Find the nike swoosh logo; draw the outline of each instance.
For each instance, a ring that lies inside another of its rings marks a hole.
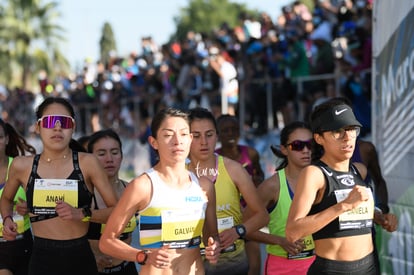
[[[347,108],[346,108],[342,110],[335,110],[335,115],[339,115],[347,110]]]
[[[323,167],[321,167],[325,172],[328,176],[332,176],[333,174],[333,173],[328,171]]]

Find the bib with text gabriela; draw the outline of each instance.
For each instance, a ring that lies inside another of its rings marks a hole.
[[[34,185],[33,198],[33,214],[38,215],[51,215],[56,214],[55,208],[57,201],[63,201],[74,207],[78,208],[78,180],[68,179],[35,179]]]
[[[339,229],[341,230],[354,229],[358,229],[363,228],[372,227],[373,223],[374,211],[374,201],[372,193],[370,189],[366,187],[367,191],[369,195],[369,199],[361,203],[355,208],[340,215],[339,218]],[[337,202],[343,201],[348,195],[352,189],[342,189],[340,190],[335,190],[335,195]]]

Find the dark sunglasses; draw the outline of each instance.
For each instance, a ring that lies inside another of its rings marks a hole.
[[[310,151],[311,147],[311,140],[303,141],[299,140],[295,140],[290,143],[286,145],[293,151],[302,151],[305,147],[306,146]]]
[[[63,129],[69,129],[73,128],[74,124],[74,120],[72,117],[63,115],[48,115],[40,118],[38,121],[39,122],[41,127],[51,129],[57,127],[55,126],[59,126]]]

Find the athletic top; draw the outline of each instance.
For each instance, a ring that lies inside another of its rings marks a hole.
[[[18,235],[16,239],[19,239],[23,237],[22,233],[26,232],[25,231],[30,229],[30,222],[29,217],[28,215],[22,216],[15,211],[13,211],[13,220],[17,225],[17,229]],[[25,201],[26,201],[26,195],[23,188],[20,185],[19,187],[16,194],[14,198],[14,202],[15,206],[19,202],[19,198]],[[0,242],[7,241],[3,239],[3,220],[0,214]],[[13,157],[8,157],[8,167],[6,172],[6,176],[5,180],[7,181],[8,177],[8,174],[10,166],[13,160]],[[1,197],[5,184],[5,182],[4,182],[0,184],[0,197]]]
[[[218,229],[219,233],[224,230],[242,223],[242,215],[240,203],[240,193],[227,171],[224,164],[223,156],[216,155],[217,160],[217,168],[218,174],[215,182],[216,200],[217,209],[216,213],[218,221]],[[223,259],[231,258],[235,255],[239,254],[244,248],[244,240],[237,239],[234,244],[221,253],[219,258],[219,262]]]
[[[91,222],[90,221],[87,235],[88,239],[93,240],[99,240],[102,234],[105,227],[105,224],[95,223],[96,222]],[[123,232],[119,237],[122,241],[123,240],[127,239],[132,236],[132,232],[135,230],[137,222],[136,217],[137,216],[133,215],[128,223],[125,228]],[[94,204],[94,208],[95,210],[99,209],[99,208],[96,197],[94,194],[93,198]],[[126,182],[122,180],[119,180],[121,184],[122,184],[125,189],[126,186]]]
[[[151,181],[153,192],[152,197],[147,207],[139,212],[140,245],[144,248],[158,248],[169,243],[170,248],[199,248],[201,241],[202,230],[204,225],[205,213],[207,205],[207,199],[199,184],[197,177],[191,172],[189,172],[189,177],[191,181],[191,185],[187,188],[183,189],[176,189],[169,186],[160,178],[158,172],[151,167],[146,173]]]
[[[39,162],[40,154],[35,155],[33,162],[32,169],[26,190],[27,202],[27,206],[30,212],[36,216],[29,217],[31,222],[35,222],[56,217],[58,216],[55,210],[56,201],[62,200],[74,207],[79,208],[91,206],[92,198],[93,194],[88,189],[84,181],[83,175],[79,166],[78,156],[78,152],[72,150],[72,156],[74,169],[68,178],[64,179],[42,179],[37,173],[37,169]]]
[[[344,172],[336,171],[327,166],[325,163],[319,160],[314,165],[321,169],[323,173],[327,183],[323,197],[320,203],[312,206],[309,215],[316,214],[345,199],[354,186],[357,185],[366,186],[370,196],[369,197],[368,201],[362,202],[359,206],[354,209],[344,213],[320,230],[314,233],[313,236],[314,240],[324,239],[367,234],[371,234],[371,227],[373,226],[374,206],[374,202],[371,190],[366,185],[355,166],[351,164],[348,172]]]
[[[242,165],[247,171],[252,177],[253,175],[253,169],[254,171],[253,163],[250,158],[248,152],[248,146],[242,145],[238,145],[238,149],[240,153],[240,157],[237,161],[242,164]],[[215,152],[221,155],[222,155],[222,148],[218,148]]]
[[[276,206],[270,213],[270,220],[268,226],[270,234],[282,237],[286,237],[285,232],[287,219],[290,208],[292,202],[292,198],[290,193],[288,184],[285,173],[285,169],[280,169],[282,170],[277,171],[279,178],[280,186],[279,191],[279,195]],[[282,246],[278,245],[266,245],[266,251],[270,254],[290,259],[298,259],[307,258],[313,256],[314,252],[314,243],[311,235],[304,238],[305,247],[302,252],[295,255],[290,255]]]

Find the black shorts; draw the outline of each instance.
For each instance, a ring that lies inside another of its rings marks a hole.
[[[31,230],[29,229],[23,234],[23,238],[15,241],[0,242],[0,269],[6,269],[11,271],[15,275],[24,275],[28,274],[28,268],[30,257],[32,253],[33,240]]]
[[[378,269],[375,258],[374,253],[371,253],[363,258],[355,261],[339,261],[331,260],[316,256],[315,260],[310,267],[307,274],[310,275],[338,275],[342,274],[353,275],[378,275]]]
[[[65,240],[53,240],[36,237],[34,237],[33,250],[29,266],[29,275],[71,275],[75,274],[80,275],[97,275],[98,273],[97,267],[94,255],[87,240],[86,236],[77,239]]]
[[[137,275],[138,273],[136,266],[134,262],[123,261],[123,262],[116,266],[111,267],[109,268],[105,268],[102,272],[98,273],[101,275],[108,274],[118,275],[116,274],[123,275]]]

